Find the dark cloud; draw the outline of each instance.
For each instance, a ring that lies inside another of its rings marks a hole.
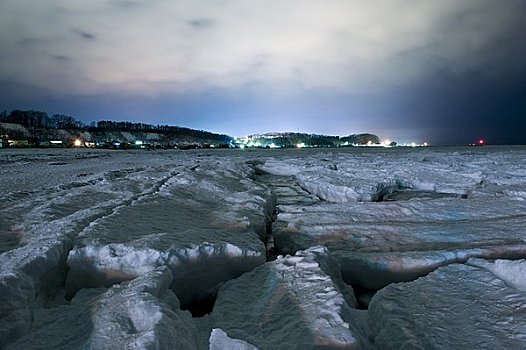
[[[72,32],[77,35],[83,39],[90,40],[95,40],[96,38],[96,36],[94,34],[84,31],[77,29],[72,29]]]
[[[113,0],[112,3],[116,6],[124,8],[129,8],[137,6],[140,2],[139,1],[129,0]]]
[[[64,62],[71,61],[71,58],[67,56],[63,55],[52,55],[53,58],[58,61]]]
[[[198,29],[206,29],[214,26],[216,24],[215,23],[212,19],[204,18],[200,18],[196,19],[193,19],[186,22],[192,27]]]

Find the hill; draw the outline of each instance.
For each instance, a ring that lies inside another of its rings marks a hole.
[[[380,144],[380,140],[378,136],[373,134],[354,134],[346,136],[335,136],[315,134],[299,133],[288,132],[286,133],[269,133],[257,135],[252,135],[236,138],[236,144],[242,145],[246,147],[281,148],[306,147],[337,147]]]
[[[8,114],[5,112],[0,115],[0,134],[1,144],[15,146],[39,147],[56,146],[106,147],[119,148],[133,147],[142,148],[152,147],[157,148],[189,148],[228,147],[232,145],[234,139],[227,135],[219,134],[177,126],[159,125],[154,125],[139,123],[107,121],[99,121],[88,126],[78,121],[73,117],[59,114],[55,114],[51,116],[44,112],[38,111],[27,111],[15,110]]]

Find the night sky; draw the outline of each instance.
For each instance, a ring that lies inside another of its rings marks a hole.
[[[377,133],[381,138],[405,142],[430,142],[435,145],[466,144],[482,138],[493,144],[526,144],[526,0],[396,0],[374,1],[330,0],[61,0],[0,0],[0,110],[33,109],[68,114],[85,122],[105,119],[176,125],[224,133],[235,136],[276,131],[294,131],[340,135],[364,132]]]

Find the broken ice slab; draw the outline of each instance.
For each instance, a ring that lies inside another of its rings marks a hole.
[[[517,259],[526,257],[526,241],[523,236],[526,225],[526,202],[502,197],[488,198],[483,201],[458,199],[423,200],[395,203],[358,203],[346,205],[323,204],[300,208],[296,206],[281,206],[273,229],[275,246],[288,254],[297,250],[319,244],[325,244],[342,266],[342,274],[346,282],[368,288],[377,289],[393,282],[411,280],[427,273],[440,266],[455,262],[463,262],[472,257]]]
[[[98,302],[93,318],[93,328],[89,340],[89,348],[94,349],[197,349],[197,330],[189,312],[180,310],[180,303],[170,287],[172,278],[170,270],[166,267],[159,267],[129,282],[114,286],[107,291]]]
[[[312,349],[317,348],[352,349],[359,348],[359,341],[352,329],[352,322],[349,309],[357,304],[352,291],[341,279],[338,265],[325,248],[317,246],[297,253],[293,256],[280,257],[245,274],[235,280],[227,282],[220,290],[211,317],[212,328],[220,328],[233,338],[245,341],[261,349]]]
[[[519,242],[515,244],[511,242],[495,245],[491,242],[481,243],[481,247],[466,248],[438,247],[427,251],[419,250],[385,253],[368,253],[337,251],[332,253],[342,266],[342,275],[346,282],[355,285],[369,289],[379,289],[393,282],[410,281],[425,275],[439,267],[458,262],[464,262],[473,257],[493,259],[501,258],[506,259],[516,259],[526,257],[526,244]]]
[[[352,152],[319,152],[315,154],[304,154],[300,157],[274,157],[261,162],[256,166],[267,173],[285,176],[296,176],[300,184],[311,193],[326,201],[333,202],[346,202],[360,200],[375,200],[384,193],[401,188],[407,188],[412,190],[453,194],[457,195],[482,193],[494,195],[506,188],[510,191],[524,186],[526,175],[523,165],[526,161],[522,149],[493,149],[489,152],[475,153],[468,149],[455,152],[450,150],[422,149],[406,152],[400,149],[365,151],[353,148]]]
[[[490,268],[476,267],[478,260],[469,260],[469,265],[455,264],[440,268],[426,276],[412,282],[392,284],[377,292],[370,302],[368,314],[370,332],[369,338],[377,349],[523,349],[526,342],[526,292],[509,284],[502,275],[506,276],[516,269],[525,274],[524,261],[509,261],[504,264],[508,266],[501,270],[501,275],[492,273],[492,263],[482,262]]]
[[[11,191],[0,204],[0,222],[8,227],[8,231],[16,232],[17,242],[0,255],[0,347],[4,341],[15,339],[24,333],[30,325],[32,308],[46,304],[59,288],[63,287],[67,271],[66,259],[74,238],[81,231],[92,221],[109,214],[116,208],[142,196],[155,192],[171,174],[171,168],[158,167],[145,169],[133,168],[120,171],[109,171],[88,181],[84,178],[80,181],[76,178],[56,187],[48,188],[39,188],[41,179],[33,174],[34,182],[30,185],[31,192],[16,192],[18,184],[13,178]],[[123,164],[117,160],[116,164]]]
[[[207,163],[201,162],[198,167],[193,167],[167,181],[159,191],[120,208],[113,214],[95,221],[81,234],[77,246],[69,253],[68,264],[71,269],[68,275],[67,288],[72,292],[86,286],[106,286],[132,278],[162,265],[169,266],[174,274],[173,288],[183,304],[215,294],[220,283],[235,277],[265,262],[266,250],[264,243],[273,208],[272,196],[267,188],[250,180],[252,169],[244,165]]]
[[[167,266],[174,272],[174,277],[172,287],[185,305],[197,299],[203,299],[215,294],[220,283],[235,277],[265,262],[266,256],[265,248],[261,242],[255,242],[255,249],[245,246],[240,247],[226,242],[204,242],[192,246],[188,244],[171,247],[161,250],[153,246],[145,246],[143,242],[132,241],[122,244],[110,244],[102,246],[93,245],[75,249],[69,254],[68,263],[71,269],[66,282],[66,286],[69,292],[73,292],[82,287],[108,286],[112,284],[132,279],[159,266]],[[249,231],[241,232],[237,231],[238,235],[257,236],[254,232]]]
[[[66,257],[77,241],[77,269],[70,269],[68,285],[72,286],[69,297],[81,288],[89,286],[109,286],[113,283],[131,279],[160,265],[180,266],[176,280],[190,283],[178,283],[175,289],[186,301],[198,293],[217,287],[218,282],[231,278],[265,261],[265,248],[261,240],[266,236],[274,203],[267,189],[251,181],[252,169],[232,163],[217,163],[217,159],[197,160],[193,157],[180,157],[177,164],[169,157],[143,156],[99,158],[94,163],[70,162],[67,166],[70,171],[86,167],[92,169],[93,175],[56,182],[32,176],[27,188],[19,184],[16,176],[6,178],[10,187],[0,206],[0,221],[6,224],[9,242],[0,243],[7,250],[0,255],[1,272],[0,277],[0,343],[13,340],[24,334],[31,323],[32,309],[47,303],[48,296],[52,298],[57,289],[63,287],[67,272]],[[86,239],[87,235],[105,222],[114,224],[111,229],[84,246],[77,238]],[[168,213],[160,209],[161,215],[149,215],[159,209],[155,204],[170,202],[170,198],[176,198],[178,210]],[[178,231],[184,238],[157,239]],[[102,274],[105,283],[90,283],[85,275],[98,279]],[[202,284],[198,276],[213,276]],[[157,259],[159,252],[166,253],[163,259]],[[129,210],[139,207],[151,212]],[[11,242],[12,233],[16,234],[16,241]],[[150,242],[157,245],[152,250],[149,246]],[[176,176],[181,171],[189,176]],[[96,259],[106,254],[107,260]],[[127,211],[131,216],[121,215]],[[192,289],[198,283],[200,288]]]
[[[484,176],[480,169],[467,169],[460,164],[446,164],[449,158],[445,157],[438,162],[415,161],[406,157],[400,160],[400,154],[394,154],[383,157],[347,157],[343,156],[335,157],[332,161],[318,156],[290,159],[272,159],[256,166],[260,173],[284,176],[295,176],[297,182],[303,189],[325,201],[337,203],[359,201],[381,201],[383,197],[399,189],[410,189],[416,191],[423,191],[446,194],[465,195],[474,189],[481,186]],[[324,165],[325,160],[332,164]]]
[[[0,347],[18,338],[26,333],[30,326],[33,318],[32,310],[36,304],[45,304],[48,300],[63,284],[66,271],[65,261],[68,252],[71,247],[71,243],[67,238],[57,234],[56,237],[48,237],[0,255]]]
[[[453,198],[446,198],[430,200],[422,200],[374,203],[350,203],[340,204],[321,202],[311,206],[293,205],[278,205],[279,213],[278,220],[293,226],[296,222],[333,225],[360,222],[378,223],[387,222],[399,223],[422,222],[434,222],[441,223],[467,221],[485,221],[497,219],[504,219],[517,216],[526,215],[526,202],[519,200],[500,196],[496,197],[469,199]]]
[[[159,267],[134,280],[106,289],[81,289],[69,304],[51,308],[35,308],[33,321],[25,336],[8,345],[6,349],[127,349],[172,348],[197,349],[197,331],[189,312],[179,310],[179,303],[172,291],[168,288],[171,282],[171,272],[165,267]]]
[[[6,350],[45,349],[55,349],[59,350],[74,349],[84,349],[88,348],[89,337],[93,329],[92,319],[97,303],[104,291],[103,289],[87,289],[79,292],[69,305],[64,304],[58,307],[46,308],[33,304],[31,307],[31,318],[24,332],[14,339],[9,339],[4,345]]]
[[[75,177],[56,187],[40,188],[40,179],[33,174],[34,182],[30,184],[31,192],[14,192],[19,184],[13,179],[11,191],[0,204],[0,221],[9,226],[9,230],[15,230],[18,242],[0,255],[0,306],[0,347],[4,341],[13,340],[24,334],[31,322],[33,308],[47,304],[59,288],[63,288],[67,272],[66,258],[73,245],[74,238],[92,222],[144,196],[152,195],[163,187],[164,183],[172,176],[173,167],[128,168],[119,170],[114,169],[116,165],[123,165],[122,159],[114,162],[102,162],[99,158],[96,169],[101,170],[110,168],[114,170],[99,174],[90,180],[84,178],[80,181]],[[3,221],[3,217],[10,217],[9,221]],[[82,165],[73,162],[71,167]],[[126,160],[125,165],[130,165]]]

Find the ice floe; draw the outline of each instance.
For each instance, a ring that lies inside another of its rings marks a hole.
[[[219,284],[252,269],[266,260],[265,242],[273,203],[268,190],[250,180],[252,170],[247,166],[235,167],[223,164],[200,164],[184,173],[175,175],[172,181],[164,183],[163,196],[153,195],[142,197],[130,205],[119,208],[115,212],[92,223],[80,236],[79,244],[68,255],[68,265],[71,269],[67,284],[69,289],[74,290],[86,285],[103,286],[133,278],[159,266],[168,265],[174,274],[173,287],[182,303],[186,304],[197,298],[204,298],[215,291]],[[128,225],[131,220],[134,224]]]
[[[381,290],[372,298],[368,312],[369,338],[376,349],[523,349],[526,342],[526,292],[509,286],[502,280],[486,269],[462,264],[453,264],[437,270],[412,282],[393,284]],[[506,263],[509,268],[517,263],[511,261]]]
[[[352,290],[344,284],[340,277],[337,264],[324,247],[314,247],[307,250],[298,252],[293,256],[280,257],[276,260],[261,266],[233,281],[228,282],[220,289],[211,318],[213,326],[220,328],[236,339],[244,340],[260,349],[281,349],[296,348],[309,349],[321,347],[328,348],[357,348],[359,343],[349,324],[349,311],[356,303]]]
[[[9,345],[7,349],[118,349],[163,349],[174,348],[197,349],[197,329],[191,319],[190,312],[179,310],[179,302],[173,292],[168,288],[171,282],[171,274],[168,268],[160,267],[133,280],[107,289],[83,289],[67,304],[46,308],[40,307],[33,310],[33,321],[24,334],[16,341]]]

